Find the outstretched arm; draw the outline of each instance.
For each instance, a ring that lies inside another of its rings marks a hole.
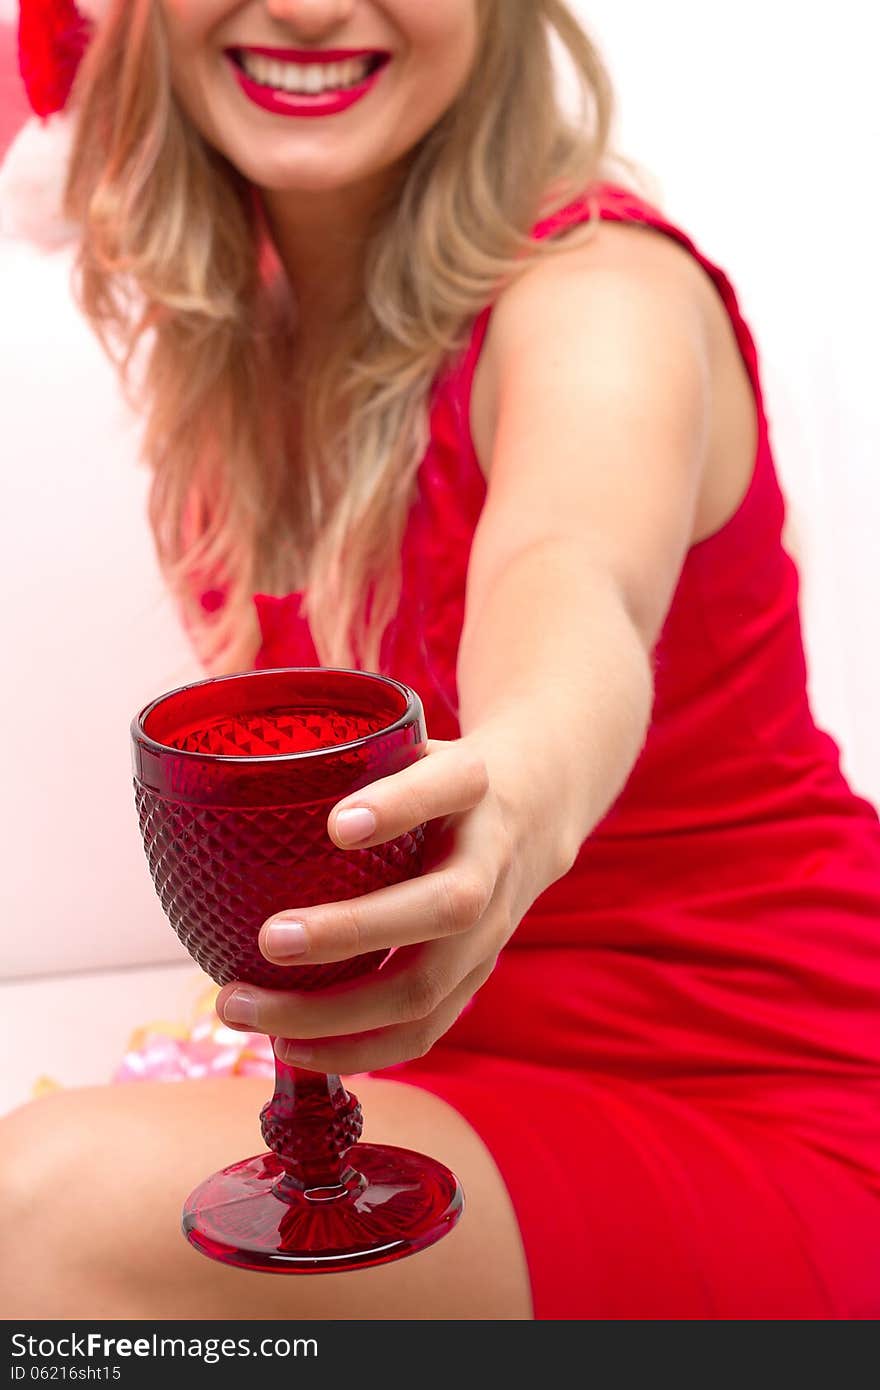
[[[485,756],[493,786],[527,820],[538,863],[557,878],[620,793],[644,743],[654,699],[651,654],[670,604],[691,536],[708,435],[710,376],[702,311],[676,246],[664,258],[655,242],[647,269],[640,264],[638,244],[630,239],[632,264],[621,266],[619,242],[604,258],[596,242],[533,269],[502,296],[493,313],[481,363],[484,412],[496,421],[490,457],[482,461],[490,485],[469,561],[465,623],[459,650],[458,676],[461,734]]]

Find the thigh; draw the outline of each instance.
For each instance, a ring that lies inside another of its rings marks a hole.
[[[264,1149],[257,1116],[271,1089],[270,1079],[227,1077],[175,1083],[145,1082],[61,1092],[25,1106],[0,1120],[0,1143],[7,1210],[0,1294],[8,1318],[115,1318],[528,1319],[532,1314],[529,1278],[520,1232],[505,1184],[485,1143],[451,1105],[418,1087],[371,1077],[357,1077],[350,1083],[365,1108],[365,1142],[385,1142],[422,1150],[449,1164],[467,1192],[464,1213],[451,1233],[432,1247],[391,1265],[334,1275],[300,1276],[253,1273],[219,1264],[193,1250],[180,1233],[180,1211],[187,1192],[214,1170]]]

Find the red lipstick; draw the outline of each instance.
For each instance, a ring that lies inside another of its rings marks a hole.
[[[249,46],[243,49],[227,49],[226,56],[239,87],[250,101],[273,114],[301,117],[328,116],[346,110],[364,97],[376,84],[390,59],[390,54],[383,50],[359,49],[302,50]],[[242,51],[282,62],[325,64],[356,58],[378,60],[361,82],[355,86],[313,94],[293,92],[259,83],[245,71],[237,56]]]

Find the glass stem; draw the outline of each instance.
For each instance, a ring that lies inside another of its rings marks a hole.
[[[260,1114],[262,1134],[267,1147],[277,1155],[285,1171],[276,1189],[276,1195],[293,1197],[320,1188],[322,1200],[349,1193],[358,1174],[343,1161],[347,1150],[358,1141],[363,1127],[362,1110],[356,1096],[346,1091],[339,1076],[313,1072],[285,1063],[275,1054],[275,1093]]]

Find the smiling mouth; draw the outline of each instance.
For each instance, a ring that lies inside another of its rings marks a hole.
[[[390,61],[391,54],[384,52],[369,52],[339,57],[334,55],[332,61],[319,62],[310,57],[292,59],[276,57],[271,51],[240,48],[227,49],[228,55],[252,81],[267,88],[296,94],[303,97],[320,96],[330,92],[344,91],[357,87]]]

